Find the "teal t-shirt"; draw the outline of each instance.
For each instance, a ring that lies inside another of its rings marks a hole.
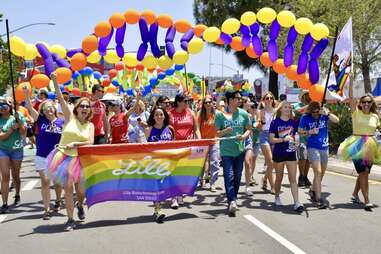
[[[22,149],[24,146],[24,141],[22,136],[21,135],[19,130],[15,130],[8,139],[0,141],[0,149],[8,150],[9,151]],[[4,119],[0,117],[0,128],[2,132],[6,132],[14,125],[15,121],[15,118],[12,114],[8,119]],[[19,118],[22,124],[25,125],[26,121],[24,116],[20,113],[18,111],[19,117]]]
[[[247,112],[239,108],[234,112],[231,118],[226,116],[225,114],[219,111],[216,114],[215,122],[215,126],[217,130],[222,130],[232,126],[233,131],[225,135],[224,137],[228,137],[245,134],[246,127],[250,125],[249,117]],[[231,156],[235,157],[241,154],[244,150],[244,142],[236,139],[230,140],[220,140],[220,152],[221,156]]]

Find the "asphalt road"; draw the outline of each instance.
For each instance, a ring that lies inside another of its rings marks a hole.
[[[381,245],[380,239],[381,231],[381,209],[375,208],[372,213],[364,211],[361,205],[355,205],[348,202],[355,181],[352,177],[335,174],[327,174],[324,180],[323,193],[331,205],[325,210],[318,210],[311,205],[307,198],[307,189],[300,189],[301,200],[308,210],[299,215],[292,211],[292,199],[286,176],[284,180],[282,199],[284,206],[280,208],[274,206],[274,196],[264,192],[257,186],[253,188],[255,196],[249,197],[244,194],[244,185],[238,201],[239,210],[236,218],[231,218],[226,215],[226,203],[222,175],[218,181],[218,191],[214,194],[205,189],[199,189],[194,196],[185,198],[185,205],[178,210],[172,210],[167,203],[163,210],[167,216],[163,224],[156,224],[152,219],[153,208],[151,203],[125,202],[112,202],[96,205],[86,211],[87,219],[71,232],[63,232],[63,223],[67,220],[63,209],[49,221],[43,221],[41,217],[43,212],[41,200],[39,178],[35,172],[32,157],[28,156],[23,164],[22,185],[25,189],[21,194],[22,204],[12,209],[8,215],[0,215],[0,254],[61,253],[191,253],[328,253],[379,253]],[[370,187],[370,196],[373,203],[381,204],[381,184],[373,181]],[[259,183],[261,175],[256,174],[255,177]]]

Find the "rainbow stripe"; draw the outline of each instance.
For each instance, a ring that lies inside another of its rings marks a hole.
[[[202,172],[209,146],[214,140],[195,140],[139,144],[129,144],[107,145],[87,146],[78,148],[81,164],[84,171],[86,194],[86,198],[88,207],[101,202],[117,200],[148,201],[162,201],[168,198],[184,194],[187,195],[193,195]]]

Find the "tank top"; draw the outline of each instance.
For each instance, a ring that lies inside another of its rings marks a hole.
[[[270,125],[273,117],[273,113],[272,112],[270,113],[266,111],[264,111],[265,123],[263,126],[262,130],[267,131],[270,129]]]
[[[72,116],[69,121],[64,127],[59,145],[60,146],[64,146],[72,142],[85,142],[89,140],[90,136],[90,128],[92,123],[90,122],[86,122],[85,124],[81,124],[76,117]],[[78,152],[77,149],[78,148],[68,149],[59,148],[60,151],[69,156],[78,156]]]
[[[202,139],[206,139],[215,138],[216,136],[215,119],[215,115],[209,115],[207,119],[206,120],[202,120],[200,119],[201,124],[200,125],[200,130]]]
[[[161,129],[160,129],[153,127],[152,128],[149,136],[147,141],[150,142],[170,141],[173,140],[173,135],[171,129],[167,126]]]
[[[122,112],[117,115],[112,116],[109,121],[111,129],[112,143],[112,144],[123,143],[128,143],[128,121],[124,118],[126,118],[126,112]]]
[[[193,133],[194,125],[192,111],[188,108],[183,111],[184,112],[178,113],[175,108],[174,108],[170,111],[171,115],[171,119],[172,125],[175,131],[175,136],[176,140],[183,140],[192,139],[193,137]]]

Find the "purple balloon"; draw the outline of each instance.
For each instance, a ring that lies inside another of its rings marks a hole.
[[[123,45],[117,45],[116,47],[116,51],[119,58],[122,58],[124,55],[124,49]]]
[[[244,35],[242,38],[242,45],[246,48],[250,46],[251,39],[250,35]]]
[[[166,45],[166,50],[168,55],[172,60],[174,53],[175,55],[175,51],[176,51],[174,46],[172,42],[167,42]]]
[[[262,42],[261,42],[260,38],[256,35],[252,37],[252,42],[255,53],[259,56],[261,56],[263,52]]]
[[[146,22],[145,18],[141,17],[139,20],[139,26],[141,38],[143,42],[144,43],[148,43],[150,38],[149,34],[147,20]]]
[[[313,44],[314,41],[311,35],[309,34],[307,34],[304,39],[302,46],[302,51],[304,52],[308,52],[311,48]]]
[[[290,28],[289,31],[287,39],[288,44],[294,44],[297,38],[298,34],[294,27],[294,26]]]
[[[297,69],[297,73],[300,74],[305,73],[307,69],[308,61],[308,54],[304,52],[302,52],[299,57],[298,62]]]
[[[123,44],[125,35],[126,28],[126,24],[125,24],[120,28],[118,28],[116,32],[115,39],[116,44]]]
[[[44,59],[44,65],[45,73],[49,78],[50,74],[54,71],[54,65],[53,58],[51,57],[49,57]]]
[[[259,31],[259,27],[260,28],[258,23],[255,23],[250,26],[250,30],[252,34],[252,35],[256,35]]]
[[[270,40],[274,40],[278,37],[280,30],[280,25],[276,19],[275,19],[271,25],[270,29],[270,33],[269,36]]]
[[[288,44],[287,44],[284,50],[284,64],[287,68],[288,67],[293,64],[294,47],[292,45]]]
[[[182,41],[181,44],[181,48],[186,51],[188,50],[188,42],[186,41]]]
[[[174,39],[176,34],[176,29],[174,25],[173,25],[167,29],[165,40],[166,44],[168,42],[173,42]]]
[[[278,58],[278,48],[277,44],[275,40],[270,40],[268,43],[268,49],[269,57],[272,62],[275,62]]]
[[[137,59],[138,61],[142,61],[143,60],[148,49],[148,44],[143,42],[143,43],[140,44],[137,54]]]
[[[52,53],[51,56],[54,62],[55,61],[58,59],[59,59],[59,58],[58,54],[54,53]]]
[[[187,31],[182,37],[180,41],[182,42],[183,41],[189,42],[193,37],[194,36],[194,32],[193,29],[191,29]]]
[[[112,29],[108,36],[104,37],[101,38],[98,43],[98,50],[102,50],[100,51],[106,50],[109,43],[113,35],[114,30],[112,27]]]
[[[36,46],[37,49],[39,53],[43,59],[47,58],[51,56],[51,54],[49,50],[45,45],[41,43],[37,43]]]
[[[309,77],[312,84],[315,84],[319,82],[319,65],[317,59],[311,59],[309,62],[308,70],[309,72]]]
[[[328,45],[328,39],[324,38],[325,39],[320,40],[315,46],[312,50],[310,56],[311,58],[316,59],[320,57],[320,56],[324,51]]]
[[[221,40],[226,44],[230,44],[232,41],[232,36],[228,34],[221,32],[220,37]]]
[[[98,48],[98,52],[100,56],[105,56],[107,53],[107,49],[102,48]]]
[[[78,49],[71,49],[67,51],[67,57],[71,57],[70,58],[76,54],[77,53],[81,53],[82,51],[82,49],[80,48],[76,48]]]
[[[160,49],[157,43],[158,30],[159,29],[157,21],[150,26],[149,35],[150,33],[150,41],[149,41],[151,46],[151,50],[154,56],[158,58],[159,56],[160,58]]]
[[[63,59],[59,57],[58,56],[55,60],[53,56],[53,60],[56,62],[57,66],[62,67],[70,68],[71,67],[67,60]]]
[[[241,24],[240,29],[241,34],[245,36],[245,35],[250,36],[250,28],[247,26]]]

